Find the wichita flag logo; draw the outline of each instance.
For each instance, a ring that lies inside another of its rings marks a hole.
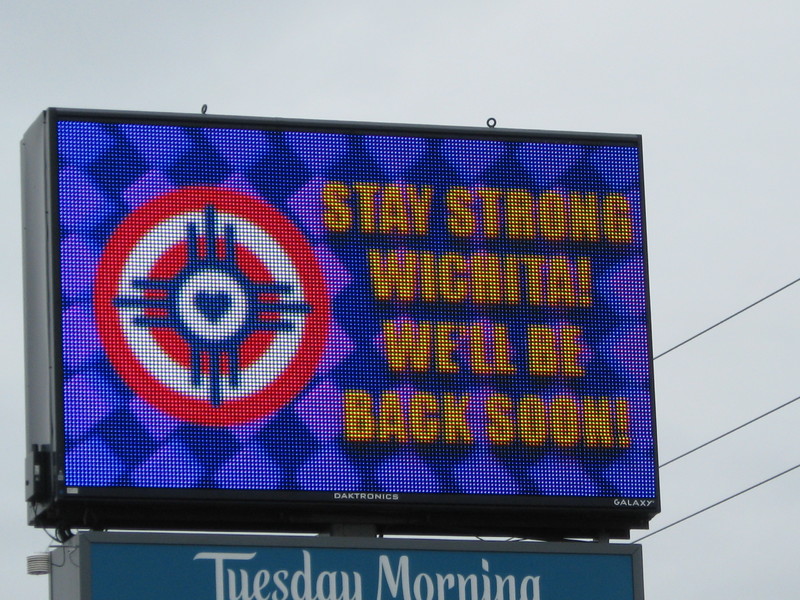
[[[323,351],[329,311],[324,279],[313,251],[301,232],[280,212],[260,200],[231,190],[199,187],[179,190],[157,198],[131,213],[111,236],[100,264],[95,294],[95,308],[100,335],[113,365],[125,382],[146,401],[177,418],[207,425],[228,425],[242,423],[273,413],[303,389],[312,376]]]

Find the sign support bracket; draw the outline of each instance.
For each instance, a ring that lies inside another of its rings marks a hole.
[[[330,536],[335,537],[367,537],[372,538],[379,537],[378,534],[377,527],[373,524],[346,523],[333,523],[330,528]]]

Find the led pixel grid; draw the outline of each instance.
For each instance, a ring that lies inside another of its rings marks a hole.
[[[510,497],[656,498],[655,448],[639,147],[629,142],[490,139],[316,131],[62,120],[57,127],[65,482],[67,486],[466,495]]]

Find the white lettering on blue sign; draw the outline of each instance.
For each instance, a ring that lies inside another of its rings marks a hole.
[[[356,571],[314,571],[311,552],[302,549],[303,562],[302,568],[292,571],[285,569],[276,570],[235,568],[231,561],[251,561],[257,553],[200,552],[195,555],[194,560],[214,560],[216,600],[363,600],[362,574]],[[526,575],[521,578],[513,574],[503,575],[492,573],[489,560],[481,559],[481,573],[433,573],[413,570],[409,557],[403,554],[393,562],[388,555],[380,555],[378,563],[376,600],[540,600],[540,576]]]
[[[491,577],[489,561],[481,559],[483,574],[446,573],[436,573],[432,576],[424,571],[418,573],[412,578],[409,556],[402,555],[397,561],[396,566],[393,570],[389,557],[381,555],[379,561],[378,587],[377,600],[383,600],[390,597],[397,600],[540,600],[540,576],[527,575],[517,582],[517,577],[513,574],[503,577],[497,574]],[[384,587],[388,593],[384,597]],[[455,593],[447,593],[455,588]]]
[[[240,567],[237,571],[224,565],[225,560],[251,560],[257,554],[217,553],[198,553],[193,559],[210,559],[215,561],[216,600],[362,600],[362,587],[361,574],[354,572],[350,573],[342,571],[322,571],[314,575],[311,554],[303,549],[303,568],[292,573],[284,569],[271,572],[263,568],[254,573]]]
[[[224,595],[223,568],[223,564],[225,560],[250,560],[255,557],[256,553],[228,553],[202,552],[195,555],[194,560],[215,560],[216,600],[225,600]]]

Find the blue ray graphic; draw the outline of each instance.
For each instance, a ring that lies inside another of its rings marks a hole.
[[[284,332],[293,330],[297,323],[279,316],[289,314],[303,314],[311,311],[311,307],[303,302],[280,301],[273,298],[292,294],[295,285],[284,282],[259,283],[249,278],[237,262],[235,226],[229,222],[221,228],[215,206],[204,207],[203,232],[198,232],[198,223],[192,222],[186,226],[187,262],[174,277],[161,279],[149,276],[131,281],[131,286],[141,291],[141,295],[116,297],[113,302],[116,307],[141,311],[131,321],[136,327],[173,329],[187,344],[190,350],[191,386],[202,389],[206,378],[209,384],[208,400],[215,408],[223,404],[223,380],[227,378],[228,387],[235,389],[239,385],[241,370],[240,358],[242,345],[256,331]],[[227,359],[227,369],[223,369],[223,359]],[[205,374],[203,369],[204,356],[206,364]]]

